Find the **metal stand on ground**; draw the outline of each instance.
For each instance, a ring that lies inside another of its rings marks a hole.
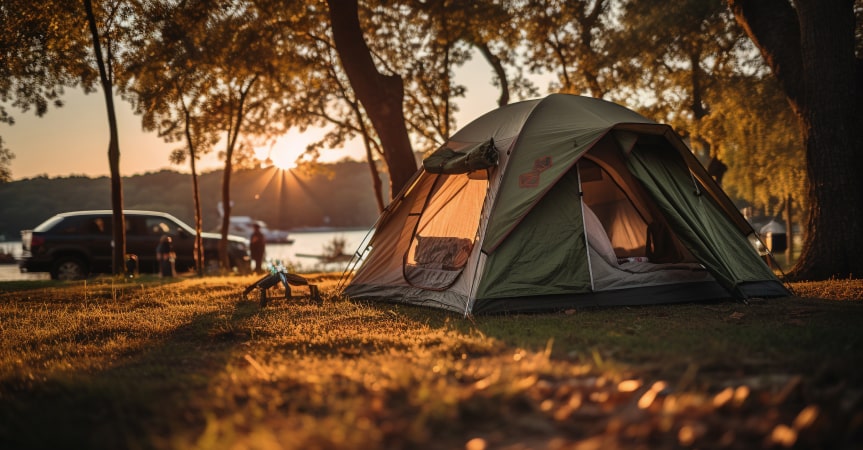
[[[285,299],[293,299],[292,295],[290,285],[299,286],[308,286],[309,290],[310,300],[320,305],[323,301],[320,295],[317,285],[309,283],[304,277],[287,272],[285,268],[281,266],[277,266],[272,269],[270,274],[264,276],[249,286],[243,291],[242,296],[243,300],[248,300],[248,296],[254,289],[259,289],[260,293],[260,306],[265,307],[268,302],[267,290],[281,283],[285,290]]]

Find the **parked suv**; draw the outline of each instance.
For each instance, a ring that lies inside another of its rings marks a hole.
[[[61,280],[81,279],[92,273],[111,273],[113,240],[112,227],[112,211],[108,210],[71,212],[55,215],[32,230],[21,231],[23,252],[19,267],[22,272],[50,272],[52,279]],[[140,273],[157,273],[156,248],[162,235],[171,236],[176,254],[176,271],[181,272],[193,269],[195,232],[191,227],[169,214],[159,212],[130,210],[124,212],[125,219],[126,253],[136,255]],[[228,235],[228,255],[232,268],[244,272],[249,266],[248,241],[244,238]],[[217,266],[220,235],[213,233],[202,233],[205,261],[205,267]]]

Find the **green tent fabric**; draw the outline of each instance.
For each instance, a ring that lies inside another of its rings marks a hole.
[[[681,158],[667,146],[648,149],[635,149],[628,160],[633,173],[653,195],[668,220],[672,221],[678,236],[724,287],[739,294],[738,285],[745,282],[769,279],[773,276],[768,267],[762,263],[753,247],[744,239],[740,239],[738,230],[728,221],[713,200],[702,192],[694,182]],[[711,245],[721,241],[723,245]],[[738,255],[751,256],[743,259]]]
[[[647,119],[619,105],[594,99],[586,102],[571,102],[573,96],[561,95],[551,95],[540,102],[529,119],[525,121],[520,134],[518,158],[512,158],[501,185],[501,196],[511,200],[496,205],[489,220],[490,225],[482,249],[487,252],[493,251],[542,196],[571,168],[575,161],[614,125],[619,122],[634,123],[653,123]]]
[[[579,194],[578,179],[573,173],[567,173],[525,218],[502,245],[490,256],[486,268],[486,273],[478,289],[478,296],[486,299],[591,292],[589,265],[582,264],[571,267],[573,261],[583,260],[587,253],[582,216],[578,199]],[[542,236],[543,240],[539,243],[533,236]]]
[[[423,166],[381,215],[368,246],[357,253],[366,255],[344,292],[348,297],[444,308],[467,315],[476,314],[556,310],[588,305],[630,305],[789,295],[787,290],[750,244],[751,227],[669,126],[654,122],[622,106],[598,99],[555,93],[543,98],[516,103],[487,112],[460,130],[424,162]]]

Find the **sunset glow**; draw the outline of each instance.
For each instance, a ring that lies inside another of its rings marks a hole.
[[[294,149],[282,147],[274,147],[270,155],[270,158],[272,165],[279,169],[286,170],[292,169],[296,167],[296,161],[298,157],[302,152],[302,149]]]
[[[281,138],[269,147],[259,148],[255,150],[255,155],[261,162],[262,167],[274,167],[283,170],[289,170],[296,167],[296,160],[304,151],[305,145],[297,145],[296,141],[292,142],[285,138]]]

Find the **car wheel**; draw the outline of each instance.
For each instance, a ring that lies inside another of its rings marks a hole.
[[[65,281],[74,280],[79,280],[85,278],[88,272],[86,264],[78,258],[70,257],[65,257],[56,261],[51,272],[51,278],[55,280]]]

